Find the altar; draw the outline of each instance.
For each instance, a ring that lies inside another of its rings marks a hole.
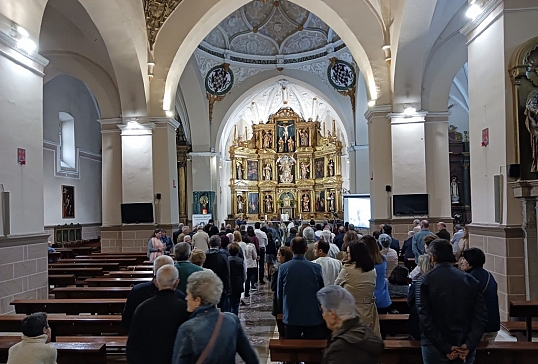
[[[317,121],[305,121],[289,107],[285,107],[270,116],[268,122],[253,125],[251,133],[245,130],[245,135],[253,135],[249,140],[235,130],[233,143],[229,150],[233,168],[229,186],[231,190],[232,202],[232,213],[237,217],[242,216],[254,220],[280,220],[282,215],[287,215],[290,219],[332,219],[335,214],[342,219],[342,186],[341,161],[342,143],[336,136],[336,127],[334,121],[331,130],[321,130],[321,123]]]

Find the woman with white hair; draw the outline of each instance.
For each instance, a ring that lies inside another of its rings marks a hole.
[[[329,341],[323,357],[322,364],[335,363],[364,364],[377,363],[376,356],[381,354],[384,348],[383,340],[368,327],[356,316],[355,309],[355,299],[347,290],[339,286],[331,285],[323,288],[317,292],[317,298],[321,305],[324,319],[328,328],[332,331],[331,337]]]
[[[175,341],[172,360],[172,364],[196,363],[213,364],[235,364],[235,354],[238,353],[246,364],[258,364],[259,360],[246,335],[237,316],[227,312],[223,313],[219,312],[216,306],[220,302],[223,286],[221,279],[213,271],[207,270],[194,273],[189,276],[187,286],[187,310],[192,313],[191,318],[179,327]]]

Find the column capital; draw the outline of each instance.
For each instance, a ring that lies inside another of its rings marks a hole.
[[[166,117],[151,117],[150,116],[149,121],[153,123],[157,126],[155,127],[169,126],[175,130],[179,127],[180,123],[176,120],[172,118]]]
[[[369,122],[371,118],[372,119],[382,117],[386,117],[392,110],[392,105],[375,105],[377,106],[370,107],[366,112],[364,115]]]
[[[449,115],[450,117],[451,113],[450,110],[445,112],[428,112],[426,115],[426,122],[444,122],[448,123]]]
[[[426,115],[429,113],[426,111],[417,111],[412,115],[408,115],[404,113],[391,113],[386,116],[391,120],[391,125],[403,124],[420,123],[424,123],[425,121]]]
[[[110,118],[106,119],[98,119],[97,121],[100,123],[101,127],[101,132],[102,134],[109,133],[120,133],[120,131],[117,126],[123,123],[123,122],[121,118]]]
[[[116,126],[121,130],[121,136],[135,136],[148,135],[152,135],[153,131],[155,128],[155,123],[146,123],[142,124],[135,122],[130,122],[126,124],[128,125],[122,124]]]

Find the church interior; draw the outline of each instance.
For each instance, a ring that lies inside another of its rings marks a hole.
[[[50,299],[54,272],[47,249],[51,242],[67,265],[71,254],[87,255],[93,249],[112,256],[144,257],[155,228],[175,232],[180,224],[194,228],[213,219],[216,226],[273,221],[286,225],[293,221],[323,223],[352,222],[362,235],[374,233],[381,224],[392,225],[393,237],[404,243],[415,219],[444,222],[452,235],[455,225],[466,226],[470,246],[484,250],[487,269],[497,281],[501,321],[511,321],[511,301],[538,301],[538,2],[534,0],[119,0],[1,0],[0,5],[0,285],[0,363],[3,357],[2,318],[19,314],[12,301]],[[268,344],[276,325],[266,306],[273,299],[271,290],[261,291],[242,312],[241,320],[262,362],[271,362]]]

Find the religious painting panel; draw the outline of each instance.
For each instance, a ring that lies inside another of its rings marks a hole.
[[[262,179],[265,181],[269,181],[273,180],[273,161],[268,159],[262,161]]]
[[[321,158],[316,158],[314,164],[315,162],[315,178],[317,179],[324,178],[325,176],[325,158],[323,157],[319,157]]]
[[[278,153],[293,153],[295,150],[295,124],[293,120],[288,120],[286,121],[278,121],[277,125],[278,125],[277,133],[278,135]]]
[[[245,176],[244,172],[245,172],[244,160],[238,159],[236,161],[236,179],[239,180],[243,180]]]
[[[299,146],[302,147],[309,147],[310,145],[310,140],[309,129],[305,128],[306,129],[300,129],[298,130]]]
[[[281,183],[294,183],[295,177],[295,170],[294,165],[297,163],[293,157],[286,155],[282,156],[277,159],[278,169],[278,181]]]
[[[301,191],[301,196],[300,200],[301,206],[301,212],[304,213],[310,213],[312,212],[311,203],[311,195],[310,191]]]
[[[75,218],[75,205],[74,190],[74,186],[62,185],[62,218]]]
[[[263,195],[263,206],[264,206],[263,210],[265,214],[270,214],[274,213],[274,201],[273,194],[268,192],[264,192]]]
[[[273,141],[274,137],[273,132],[272,130],[262,130],[261,134],[262,148],[267,149],[273,149]]]
[[[312,178],[311,177],[311,166],[310,159],[308,158],[301,158],[299,162],[299,178],[304,180]]]
[[[249,192],[248,195],[248,213],[251,214],[259,214],[259,193],[257,192]]]
[[[258,181],[258,161],[254,161],[248,160],[247,163],[247,179],[250,181]]]
[[[326,203],[325,198],[325,191],[323,190],[321,191],[316,191],[315,194],[315,206],[316,212],[324,212],[326,211],[325,204]]]
[[[327,211],[330,212],[335,212],[336,210],[336,190],[334,189],[328,189],[326,195],[326,203]]]

